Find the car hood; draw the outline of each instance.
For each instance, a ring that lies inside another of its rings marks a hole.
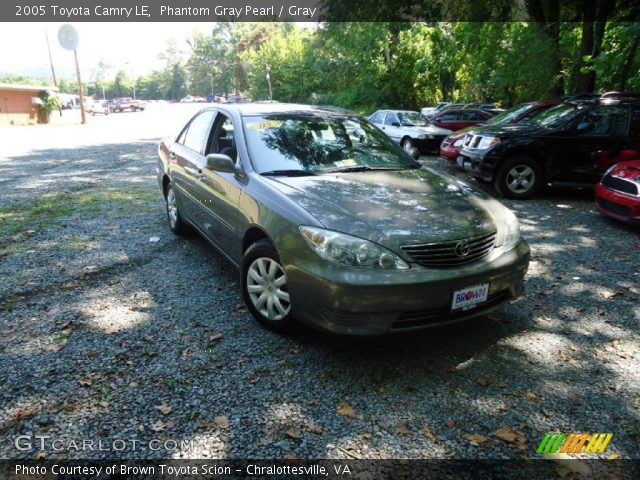
[[[549,132],[549,129],[539,126],[527,124],[506,124],[508,125],[480,126],[473,127],[468,133],[490,136],[497,136],[502,138],[506,138],[522,136],[534,136]]]
[[[496,212],[503,207],[485,194],[452,177],[422,168],[401,171],[341,173],[301,177],[273,177],[264,179],[303,208],[321,223],[326,228],[368,239],[398,252],[399,245],[425,243],[473,237],[497,230],[493,219]]]
[[[630,161],[624,161],[619,163],[614,166],[608,174],[610,176],[617,177],[629,181],[633,182],[640,185],[640,160],[632,160]]]

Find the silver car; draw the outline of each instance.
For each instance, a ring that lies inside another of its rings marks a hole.
[[[520,236],[518,222],[512,212],[491,197],[454,178],[424,168],[365,119],[344,110],[287,104],[234,104],[202,109],[176,136],[159,144],[158,181],[165,200],[169,227],[178,234],[190,228],[196,230],[238,268],[244,301],[255,318],[270,328],[284,332],[299,321],[340,334],[367,335],[419,329],[476,317],[520,295],[529,260],[529,246]]]
[[[422,153],[427,153],[439,150],[442,140],[452,133],[450,130],[440,128],[434,125],[417,111],[399,110],[380,110],[369,116],[369,121],[381,129],[391,138],[401,146],[409,154],[415,147]]]

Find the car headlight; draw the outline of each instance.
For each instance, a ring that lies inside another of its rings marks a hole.
[[[491,147],[500,143],[500,138],[496,137],[482,137],[479,143],[476,148],[481,149],[486,149]]]
[[[303,237],[314,252],[324,259],[337,264],[346,266],[388,270],[404,270],[409,269],[409,265],[396,255],[390,251],[367,240],[328,230],[315,227],[300,226],[299,229]]]
[[[508,251],[514,248],[520,240],[520,233],[519,222],[516,216],[510,209],[503,207],[504,212],[503,217],[499,223],[500,227],[496,241],[496,246],[502,247],[504,251]]]

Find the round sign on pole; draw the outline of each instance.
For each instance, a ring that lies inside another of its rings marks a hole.
[[[78,47],[79,37],[77,30],[70,24],[66,24],[61,26],[58,32],[58,39],[60,44],[64,49],[69,50],[74,50]]]

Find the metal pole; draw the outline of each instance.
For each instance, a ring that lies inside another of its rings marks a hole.
[[[132,63],[131,66],[131,70],[133,82],[133,99],[135,102],[136,98],[136,86],[134,70]]]
[[[79,66],[78,58],[76,49],[74,49],[74,55],[77,79],[80,102],[81,118],[81,123],[85,125],[86,121],[84,106],[84,100],[82,84]]]
[[[268,82],[269,94],[269,100],[272,101],[272,88],[270,76],[270,67],[267,63],[266,65],[266,78]]]
[[[53,80],[53,84],[57,87],[57,80],[55,74],[54,66],[53,65],[51,52],[47,29],[46,31],[45,29],[46,42],[47,42],[48,53],[51,70]]]

